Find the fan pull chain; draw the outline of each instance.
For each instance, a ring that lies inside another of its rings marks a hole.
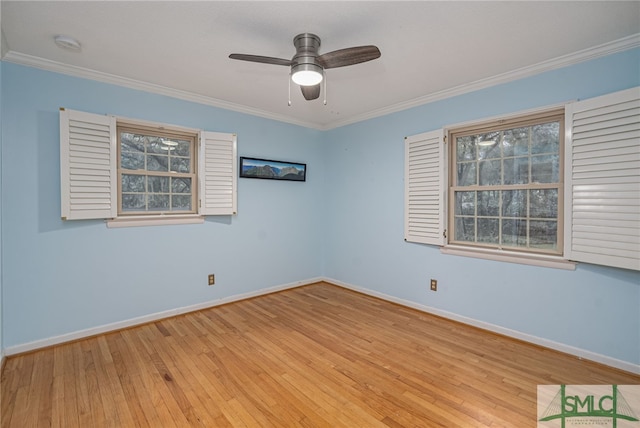
[[[290,73],[288,80],[288,106],[290,106],[292,105],[291,100],[291,75]]]
[[[327,105],[327,79],[325,74],[323,89],[324,89],[324,99],[323,104],[326,105]]]

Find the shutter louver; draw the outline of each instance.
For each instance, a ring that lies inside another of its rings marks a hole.
[[[445,182],[444,178],[445,164],[443,138],[443,130],[438,130],[405,138],[405,241],[435,245],[445,245],[444,226],[446,199]]]
[[[208,132],[201,132],[200,168],[199,172],[200,182],[200,215],[235,215],[237,211],[237,142],[235,134]]]
[[[60,109],[61,152],[61,215],[64,220],[97,219],[115,218],[117,213],[116,140],[116,125],[114,117],[105,116],[70,110]]]
[[[565,215],[565,257],[572,260],[623,268],[640,270],[640,87],[567,105],[566,117],[569,142],[566,146],[567,168],[567,205]]]

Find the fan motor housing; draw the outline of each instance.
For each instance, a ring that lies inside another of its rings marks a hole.
[[[316,64],[316,58],[318,55],[318,50],[321,44],[320,38],[316,35],[311,33],[303,33],[296,36],[293,40],[294,45],[296,49],[296,53],[292,59],[294,66],[300,64]]]

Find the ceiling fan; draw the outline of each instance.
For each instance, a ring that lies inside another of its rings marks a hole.
[[[300,86],[303,95],[306,100],[313,100],[318,98],[320,94],[320,85],[324,76],[324,70],[358,64],[379,58],[381,54],[379,49],[375,46],[371,45],[346,48],[319,55],[318,52],[321,42],[317,35],[309,33],[301,33],[292,40],[297,51],[291,60],[265,56],[232,53],[228,57],[232,59],[286,66],[291,66],[291,80]]]

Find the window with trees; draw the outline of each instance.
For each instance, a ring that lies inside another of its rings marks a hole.
[[[562,211],[564,110],[475,126],[464,129],[454,129],[449,132],[450,149],[448,242],[454,244],[562,255]]]
[[[235,134],[215,132],[164,124],[90,113],[60,108],[60,121],[61,216],[63,220],[105,219],[109,227],[119,227],[164,224],[203,223],[205,215],[235,215],[237,204],[237,139]]]
[[[197,134],[182,133],[156,129],[138,127],[121,124],[118,128],[118,185],[120,196],[118,210],[118,215],[132,215],[156,213],[172,214],[177,213],[195,213],[197,196],[196,175],[197,171],[196,152]]]
[[[573,270],[577,261],[636,270],[640,270],[640,122],[640,88],[636,87],[593,98],[508,117],[452,126],[405,137],[405,210],[404,239],[409,242],[440,246],[442,253]]]

